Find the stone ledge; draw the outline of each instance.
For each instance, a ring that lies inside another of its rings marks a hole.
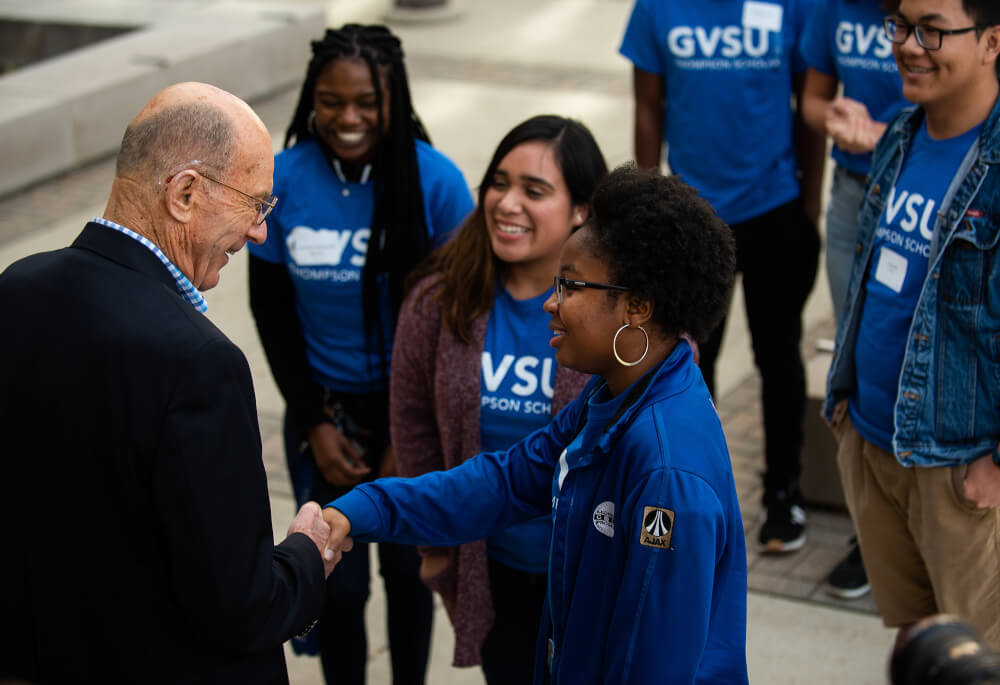
[[[0,77],[0,195],[6,194],[116,151],[125,127],[155,92],[172,83],[188,80],[206,81],[249,101],[280,90],[299,80],[310,55],[309,41],[321,36],[326,22],[322,7],[225,2],[170,4],[170,12],[144,5],[129,11],[125,4],[95,3],[88,13],[88,3],[73,4],[81,23],[113,23],[123,26],[137,26],[137,30]],[[8,2],[0,2],[0,17],[38,21],[75,21],[67,7],[58,16],[44,0],[33,17],[23,4],[17,12],[9,11]]]

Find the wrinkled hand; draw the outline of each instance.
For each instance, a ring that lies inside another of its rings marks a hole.
[[[339,553],[328,558],[324,554],[327,541],[330,536],[330,527],[324,519],[320,506],[315,502],[307,502],[301,508],[289,526],[288,533],[289,537],[295,533],[302,533],[308,536],[315,544],[319,553],[323,555],[324,571],[325,578],[329,576],[336,564],[340,559]]]
[[[884,123],[873,120],[864,104],[851,98],[836,97],[827,109],[824,123],[828,134],[840,148],[850,153],[859,154],[873,150],[886,127]]]
[[[350,487],[364,480],[370,473],[370,468],[364,463],[352,444],[337,427],[324,421],[309,431],[308,438],[314,457],[317,468],[325,480],[338,487]]]
[[[992,460],[992,455],[988,454],[968,464],[964,482],[964,496],[980,508],[991,508],[1000,506],[1000,468]]]
[[[333,507],[327,507],[322,510],[322,517],[330,532],[328,537],[324,544],[323,554],[325,559],[339,559],[343,552],[348,551],[353,548],[353,539],[348,537],[351,530],[350,522],[343,513]]]

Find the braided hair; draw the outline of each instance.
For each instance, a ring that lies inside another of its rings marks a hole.
[[[328,157],[333,154],[311,129],[310,119],[317,80],[325,68],[338,59],[360,59],[368,65],[375,92],[379,136],[373,157],[374,201],[366,259],[362,272],[362,301],[367,348],[382,360],[382,379],[387,377],[384,352],[387,335],[380,312],[384,289],[387,284],[394,326],[403,299],[405,279],[410,271],[429,251],[431,244],[426,218],[415,144],[417,139],[430,143],[430,138],[413,108],[400,40],[386,26],[347,24],[338,29],[328,29],[322,40],[311,42],[313,57],[309,63],[297,106],[286,132],[284,147],[315,138]],[[383,82],[379,71],[380,67],[386,70],[389,89],[389,126],[383,121]]]

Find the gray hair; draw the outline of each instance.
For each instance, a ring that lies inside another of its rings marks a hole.
[[[202,165],[221,171],[227,166],[234,149],[234,129],[232,119],[215,106],[203,103],[183,103],[165,108],[129,125],[124,134],[116,165],[116,176],[142,175],[160,182],[193,160],[200,160]]]

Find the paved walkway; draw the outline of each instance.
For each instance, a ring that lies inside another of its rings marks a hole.
[[[630,67],[615,52],[631,4],[626,0],[551,0],[543,5],[531,0],[464,0],[462,16],[446,24],[394,26],[406,49],[414,99],[436,145],[458,162],[471,186],[476,185],[495,145],[512,125],[535,113],[550,111],[580,118],[594,131],[611,165],[631,157]],[[891,636],[872,613],[870,598],[847,603],[827,598],[821,587],[824,576],[846,551],[851,526],[843,513],[810,509],[809,543],[801,552],[783,557],[761,557],[756,551],[762,460],[758,381],[754,371],[741,306],[735,306],[719,363],[719,408],[730,445],[748,536],[751,593],[748,659],[753,683],[882,683]],[[113,172],[113,160],[103,160],[0,200],[0,270],[22,255],[69,244],[88,218],[101,213]],[[247,306],[245,253],[239,253],[224,272],[221,285],[207,294],[210,317],[245,351],[254,374],[276,534],[280,539],[294,508],[279,442],[282,402],[269,373]],[[479,670],[449,667],[452,637],[445,614],[438,610],[429,683],[483,683]],[[828,298],[822,273],[803,319],[808,333],[803,348],[812,369],[823,366],[814,339],[831,335]],[[380,585],[376,578],[369,610],[372,683],[390,683],[384,636],[384,608]],[[298,94],[289,90],[253,103],[270,129],[278,148]],[[327,4],[328,22],[339,24],[349,20],[378,21],[382,7],[372,0],[343,0]],[[290,658],[293,683],[321,683],[316,659]]]

